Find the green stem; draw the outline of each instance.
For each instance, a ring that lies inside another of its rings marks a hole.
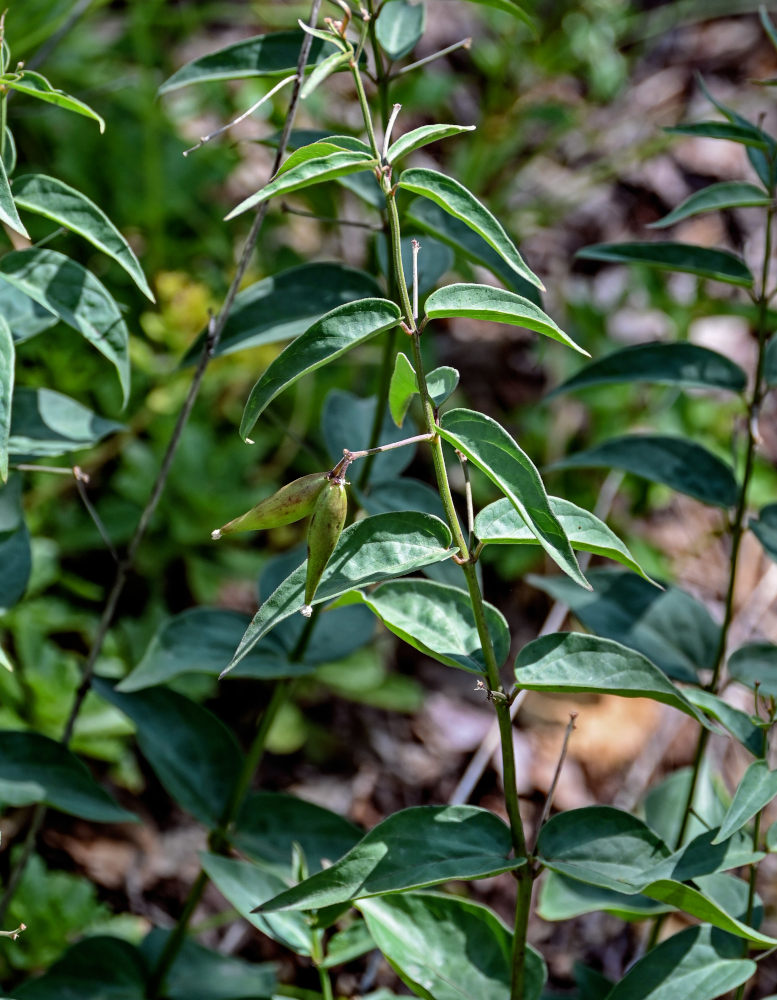
[[[373,449],[377,446],[381,433],[387,407],[393,369],[392,368],[396,350],[396,343],[397,329],[395,328],[385,335],[375,412],[368,442],[368,449]],[[374,454],[370,455],[363,464],[358,479],[358,487],[363,490],[367,485],[375,458]]]
[[[188,895],[182,912],[176,925],[167,938],[158,960],[149,978],[147,989],[147,995],[151,998],[157,998],[163,985],[163,981],[180,949],[187,931],[188,925],[195,910],[201,899],[208,882],[208,877],[204,870],[201,870]]]
[[[4,157],[6,141],[7,104],[7,98],[8,94],[6,90],[0,97],[0,160]]]

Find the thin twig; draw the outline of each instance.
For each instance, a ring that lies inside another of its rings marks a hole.
[[[41,472],[53,474],[69,476],[73,475],[73,471],[72,467],[59,467],[21,463],[10,463],[9,468],[13,470],[27,472]]]
[[[13,930],[6,931],[0,930],[0,937],[9,938],[14,941],[18,939],[19,935],[27,929],[26,924],[22,923],[18,927]]]
[[[401,68],[391,75],[389,79],[395,78],[410,72],[439,59],[461,48],[470,49],[472,39],[468,37],[459,41],[417,61]]]
[[[572,733],[575,729],[575,721],[578,716],[578,712],[570,712],[569,721],[566,728],[563,740],[561,751],[554,774],[543,808],[537,828],[537,836],[548,818],[552,804],[553,799],[567,753],[570,738]]]
[[[385,163],[387,159],[391,136],[396,119],[401,109],[401,105],[396,102],[393,106],[391,114],[386,127],[382,150],[382,159]]]
[[[454,449],[457,457],[460,463],[465,483],[465,498],[467,514],[467,520],[469,540],[468,544],[472,548],[474,537],[474,507],[473,503],[471,482],[467,457],[458,449]]]
[[[363,228],[375,232],[381,232],[384,228],[380,225],[375,225],[364,221],[347,219],[336,217],[322,216],[315,213],[290,206],[287,202],[282,201],[280,206],[282,211],[286,213],[313,219],[320,222],[352,227]]]
[[[421,246],[418,240],[414,239],[411,241],[412,253],[412,276],[413,286],[412,305],[413,317],[417,322],[418,316],[418,257]]]
[[[89,483],[89,476],[81,470],[80,466],[73,466],[72,472],[79,495],[86,509],[93,521],[103,542],[113,558],[118,564],[118,555],[102,520],[99,514],[91,501],[85,488],[87,483]]]

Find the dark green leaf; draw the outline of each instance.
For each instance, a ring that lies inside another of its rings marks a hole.
[[[275,174],[273,179],[278,178],[293,168],[308,161],[337,152],[349,151],[354,152],[361,152],[371,156],[371,150],[368,144],[357,138],[345,135],[329,135],[324,138],[318,138],[312,142],[297,147],[287,158]]]
[[[0,221],[29,240],[29,235],[19,216],[9,182],[4,163],[0,159]]]
[[[13,134],[7,126],[5,129],[5,143],[2,155],[2,163],[9,178],[15,170],[17,162],[17,152],[15,140]]]
[[[262,912],[286,909],[317,909],[364,898],[426,887],[457,879],[478,879],[521,867],[526,859],[509,858],[512,848],[510,831],[504,822],[488,811],[477,807],[463,806],[418,806],[396,812],[375,827],[339,861],[260,906]]]
[[[757,642],[743,645],[730,655],[728,662],[728,672],[732,678],[749,687],[754,689],[757,683],[759,693],[766,697],[777,697],[777,646],[768,642]]]
[[[361,399],[351,393],[335,389],[330,392],[325,401],[321,421],[324,440],[329,455],[333,462],[338,462],[343,456],[343,448],[353,451],[369,448],[371,431],[374,424],[377,401],[376,397]],[[384,452],[374,457],[370,470],[370,483],[388,481],[398,476],[411,462],[416,450],[413,445]],[[393,422],[389,414],[385,413],[379,437],[380,443],[391,443],[404,439],[408,432],[399,430]],[[360,467],[354,466],[354,473]]]
[[[190,84],[253,77],[281,76],[295,71],[305,33],[299,30],[270,33],[242,40],[189,62],[167,79],[159,88],[159,93],[165,93]],[[321,40],[313,38],[310,49],[309,64],[329,54],[330,50]]]
[[[22,806],[34,803],[41,803],[63,812],[96,822],[118,823],[136,820],[134,815],[118,806],[105,790],[95,782],[85,765],[69,750],[59,743],[39,733],[5,731],[0,734],[0,802],[6,805]]]
[[[553,921],[567,920],[586,913],[602,911],[612,914],[623,920],[637,920],[673,911],[673,907],[656,901],[638,893],[628,894],[588,884],[550,870],[544,874],[536,913],[544,920]]]
[[[10,328],[15,342],[21,342],[29,339],[59,322],[58,317],[53,314],[14,286],[0,280],[0,309]]]
[[[424,308],[427,316],[431,319],[451,317],[461,317],[520,326],[556,340],[587,356],[588,352],[581,348],[558,327],[553,320],[531,301],[510,291],[492,286],[478,284],[460,283],[446,286],[432,293],[427,300]]]
[[[664,228],[690,217],[707,212],[740,207],[765,206],[771,203],[764,189],[751,184],[742,182],[722,182],[710,185],[696,192],[660,220],[651,224],[649,228]]]
[[[476,126],[465,126],[438,124],[420,126],[403,135],[391,144],[387,152],[386,160],[393,164],[397,160],[424,146],[442,139],[474,130]],[[378,25],[381,23],[379,18]]]
[[[397,304],[384,299],[372,298],[360,300],[336,307],[311,326],[276,358],[252,389],[242,419],[240,433],[246,438],[266,406],[282,391],[304,375],[314,371],[375,335],[396,326],[401,316]]]
[[[665,129],[668,133],[695,137],[710,138],[733,141],[746,146],[750,146],[764,150],[768,149],[768,138],[761,130],[747,123],[739,124],[726,121],[707,121],[703,122],[683,124]]]
[[[105,123],[101,116],[84,103],[60,90],[53,88],[47,79],[39,73],[25,69],[20,73],[5,74],[0,79],[0,85],[69,111],[74,112],[92,119],[98,123],[100,132],[104,132]]]
[[[55,457],[88,447],[110,434],[123,429],[121,424],[100,417],[73,399],[48,389],[32,389],[17,387],[13,396],[9,452],[13,456]]]
[[[5,612],[19,601],[25,592],[31,571],[31,558],[30,537],[24,521],[21,496],[21,477],[17,474],[12,474],[5,485],[0,485],[0,565],[2,569],[0,576],[0,614]]]
[[[428,238],[413,233],[401,237],[401,251],[403,270],[408,289],[413,290],[413,242],[417,241],[422,245],[417,260],[419,296],[423,296],[435,287],[441,277],[454,265],[454,255],[449,246],[430,237]],[[393,262],[387,238],[384,233],[377,233],[375,244],[380,271],[388,278],[392,272]]]
[[[298,266],[268,277],[245,288],[237,295],[216,351],[218,356],[258,346],[295,338],[337,306],[360,299],[379,296],[382,291],[374,278],[364,272],[338,263],[315,262]],[[204,329],[186,354],[182,363],[196,363],[201,355],[208,332]]]
[[[722,873],[716,873],[711,875],[699,876],[694,880],[697,887],[724,910],[758,929],[763,921],[764,909],[762,901],[757,893],[749,901],[749,886],[747,881],[735,875]]]
[[[731,706],[721,698],[704,689],[698,688],[689,688],[685,693],[691,702],[707,714],[721,723],[745,747],[756,757],[762,756],[763,750],[763,729],[754,723],[751,717],[744,712]]]
[[[587,574],[594,589],[590,594],[563,577],[528,577],[531,583],[567,605],[586,628],[604,637],[612,639],[639,651],[671,678],[698,684],[697,670],[709,668],[717,648],[719,629],[704,606],[679,588],[669,587],[662,591],[636,575],[618,570],[595,569]]]
[[[428,373],[426,377],[427,389],[436,407],[440,407],[450,396],[458,386],[460,375],[458,370],[449,366],[441,366]]]
[[[753,276],[741,258],[726,251],[673,242],[650,242],[642,243],[599,244],[584,248],[576,255],[582,259],[624,264],[639,264],[660,269],[691,273],[706,278],[745,287],[753,286]]]
[[[351,58],[348,52],[335,51],[328,55],[316,65],[303,86],[301,94],[302,99],[309,97],[329,76],[341,69],[347,69]]]
[[[426,21],[426,10],[424,2],[405,0],[391,0],[382,5],[375,27],[377,39],[381,47],[390,60],[397,60],[408,54],[412,50],[423,34]]]
[[[746,384],[746,374],[736,363],[716,352],[690,343],[654,343],[630,346],[591,363],[550,393],[548,398],[561,393],[599,385],[629,382],[649,382],[661,385],[673,385],[685,388],[711,388],[742,392]]]
[[[632,434],[610,439],[589,449],[569,456],[554,464],[552,469],[593,468],[615,468],[667,486],[710,505],[726,508],[733,506],[737,500],[737,484],[730,466],[703,447],[684,438],[650,434]]]
[[[605,1000],[614,985],[612,981],[592,968],[583,965],[579,962],[575,962],[573,968],[574,979],[580,991],[578,1000]]]
[[[391,378],[388,401],[391,415],[396,425],[401,428],[412,398],[418,391],[415,368],[405,354],[399,350],[396,356],[394,369]]]
[[[743,827],[748,821],[768,805],[777,795],[777,771],[770,770],[765,760],[756,760],[750,764],[739,784],[713,844],[721,843]]]
[[[615,560],[649,580],[624,543],[600,520],[593,514],[566,500],[548,496],[550,506],[574,549],[591,552]],[[479,512],[475,520],[475,534],[483,544],[537,544],[536,536],[527,526],[509,500],[501,499],[489,505]]]
[[[39,174],[31,174],[14,180],[14,200],[20,207],[49,219],[80,235],[119,264],[148,299],[155,301],[142,269],[128,242],[101,209],[83,194],[58,179]]]
[[[363,920],[356,920],[344,929],[333,935],[327,943],[327,951],[325,959],[321,964],[321,968],[331,968],[351,961],[375,949],[375,944]],[[372,1000],[381,1000],[371,994]]]
[[[56,315],[92,343],[117,369],[125,404],[128,396],[130,372],[128,346],[128,332],[115,301],[97,278],[79,264],[64,255],[52,250],[31,248],[26,250],[9,252],[0,259],[0,276]]]
[[[708,925],[687,928],[664,941],[635,963],[608,996],[606,1000],[679,1000],[715,1000],[754,975],[757,967],[754,961],[741,958],[742,946],[737,939]]]
[[[9,440],[11,421],[11,405],[14,387],[15,365],[15,350],[12,334],[5,317],[0,314],[0,479],[4,484],[8,479],[8,462]]]
[[[764,378],[767,385],[771,388],[777,387],[777,339],[773,335],[767,344],[764,365]]]
[[[515,670],[516,683],[520,688],[558,692],[578,692],[607,693],[624,697],[644,697],[666,704],[709,726],[702,715],[683,694],[659,669],[640,653],[612,640],[579,633],[556,633],[543,636],[525,645],[516,659]]]
[[[39,978],[30,980],[15,988],[14,992],[18,1000],[145,1000],[147,971],[141,953],[130,942],[97,934],[77,942]]]
[[[225,220],[230,220],[269,199],[278,195],[285,194],[356,172],[372,169],[377,163],[371,153],[343,151],[330,153],[304,161],[271,181],[258,191],[243,201],[225,216]]]
[[[257,902],[271,898],[286,889],[286,883],[276,874],[250,863],[203,852],[200,856],[203,869],[222,894],[243,917],[269,937],[300,955],[310,955],[313,947],[312,930],[305,916],[298,912],[262,914],[252,912]]]
[[[542,283],[525,264],[518,251],[499,222],[485,206],[459,182],[436,171],[423,168],[411,168],[400,174],[399,187],[429,199],[475,232],[500,255],[511,268],[524,279],[542,289]]]
[[[481,674],[487,672],[470,598],[464,591],[428,580],[413,579],[389,582],[370,592],[352,591],[340,601],[363,601],[390,631],[423,653],[447,665]],[[485,614],[497,662],[500,666],[508,656],[510,644],[509,628],[502,614],[490,604],[485,604]]]
[[[428,513],[444,519],[444,510],[438,492],[426,484],[411,478],[402,477],[392,480],[371,483],[369,493],[365,494],[352,488],[362,507],[371,515],[389,512],[410,510]]]
[[[762,508],[757,519],[751,519],[748,525],[760,542],[766,553],[773,561],[777,561],[777,504],[770,504]]]
[[[643,803],[646,822],[668,844],[678,844],[684,815],[691,791],[692,768],[686,767],[675,771],[649,789]],[[684,843],[688,843],[701,834],[709,836],[712,829],[717,829],[723,817],[726,808],[721,801],[718,788],[712,781],[709,767],[705,758],[702,762],[695,784],[692,804],[693,812],[688,822],[684,836]]]
[[[94,685],[99,694],[126,714],[136,724],[138,746],[172,798],[197,819],[213,829],[220,822],[242,763],[242,754],[232,733],[213,713],[182,695],[160,687],[133,694],[118,693],[105,679],[97,678]]]
[[[407,512],[401,514],[389,513],[367,518],[355,523],[344,530],[324,572],[313,603],[317,604],[337,597],[358,586],[363,586],[404,575],[431,563],[450,558],[451,531],[437,517],[417,512]],[[273,627],[299,610],[303,605],[306,563],[287,577],[261,607],[246,632],[227,671],[236,665]]]
[[[441,419],[439,429],[442,437],[461,452],[504,492],[549,555],[573,579],[586,588],[588,584],[579,568],[568,539],[552,511],[540,476],[534,465],[509,434],[494,420],[483,414],[463,409],[448,411]]]

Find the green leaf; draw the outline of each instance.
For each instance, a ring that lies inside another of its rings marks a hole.
[[[772,337],[769,341],[766,348],[764,364],[764,376],[767,386],[774,388],[777,384],[777,338]]]
[[[15,807],[41,803],[65,813],[96,822],[115,823],[135,821],[138,817],[120,807],[92,777],[85,765],[69,749],[38,732],[0,732],[0,802]]]
[[[397,60],[410,53],[424,33],[426,21],[426,10],[424,2],[405,0],[391,0],[382,5],[375,26],[377,41],[390,60]]]
[[[668,587],[663,591],[634,574],[610,569],[594,569],[588,574],[594,592],[586,592],[564,577],[528,577],[530,583],[548,593],[556,600],[568,605],[575,616],[587,629],[639,651],[671,678],[698,684],[697,670],[707,670],[715,655],[719,638],[719,627],[712,619],[705,606],[679,588]]]
[[[741,957],[742,945],[735,938],[708,925],[687,928],[664,941],[635,963],[608,995],[607,1000],[679,1000],[715,1000],[756,974],[756,962]]]
[[[455,390],[459,384],[460,374],[458,370],[449,366],[441,366],[428,373],[426,377],[427,389],[436,407],[441,406]]]
[[[363,831],[343,817],[322,807],[290,795],[275,792],[259,791],[247,796],[239,813],[231,838],[235,846],[249,857],[271,867],[282,877],[292,877],[291,863],[295,843],[302,849],[308,869],[312,872],[317,872],[345,854],[363,837]]]
[[[419,242],[421,251],[417,259],[419,296],[423,296],[436,286],[442,276],[450,270],[454,262],[454,255],[449,245],[413,232],[402,236],[400,242],[403,271],[409,291],[413,289],[413,242]],[[381,232],[376,234],[375,246],[379,268],[388,280],[393,271],[393,260],[386,234]]]
[[[0,485],[0,564],[3,568],[0,578],[0,614],[4,613],[21,599],[26,589],[31,571],[31,559],[30,536],[24,521],[22,502],[21,477],[17,474],[12,474],[5,485]]]
[[[8,479],[8,463],[9,441],[11,422],[11,407],[14,387],[15,365],[15,351],[12,333],[4,316],[0,313],[0,479],[4,484]]]
[[[364,153],[371,156],[370,145],[355,137],[344,135],[326,135],[325,137],[316,139],[310,143],[299,145],[286,159],[275,174],[273,179],[278,178],[293,168],[314,159],[334,153],[347,151]]]
[[[669,705],[711,728],[702,715],[684,695],[659,669],[640,653],[612,640],[579,633],[556,633],[543,636],[527,644],[518,655],[515,666],[516,683],[520,688],[544,691],[606,693],[623,697],[647,698]]]
[[[428,893],[409,893],[364,900],[358,904],[375,943],[405,984],[418,996],[440,1000],[504,1000],[509,995],[511,967],[512,933],[487,907],[457,897]],[[529,945],[526,960],[526,980],[523,1000],[539,1000],[546,977],[545,965],[540,955]]]
[[[103,935],[87,937],[73,945],[40,978],[28,980],[13,990],[18,1000],[145,1000],[147,970],[141,954],[135,946],[124,940]]]
[[[377,404],[377,397],[360,398],[351,393],[336,389],[327,394],[321,419],[324,442],[331,460],[336,463],[342,459],[344,447],[354,451],[369,448],[371,428],[374,424]],[[370,470],[369,483],[385,482],[395,478],[410,464],[417,448],[412,445],[387,451],[374,457]],[[379,438],[382,443],[392,443],[403,439],[408,433],[396,427],[389,414],[385,411]]]
[[[556,340],[587,356],[588,352],[581,348],[558,327],[553,320],[531,301],[510,291],[492,286],[476,284],[461,283],[446,286],[432,293],[427,300],[425,306],[426,315],[431,319],[451,317],[461,317],[520,326]]]
[[[301,94],[301,99],[306,99],[333,73],[343,68],[347,68],[351,58],[348,52],[334,51],[317,64],[303,86]]]
[[[179,69],[159,87],[159,94],[166,93],[190,84],[248,78],[281,76],[295,71],[304,37],[304,31],[292,30],[271,33],[242,40],[189,62]],[[320,39],[313,38],[309,55],[309,64],[329,54],[329,50]]]
[[[2,164],[8,177],[14,173],[17,163],[17,152],[15,140],[13,134],[7,126],[5,129],[5,144],[2,155]]]
[[[62,91],[52,87],[49,81],[39,73],[25,69],[20,73],[13,73],[0,76],[0,85],[38,99],[46,103],[50,103],[68,111],[74,112],[94,120],[98,123],[101,134],[105,129],[105,123],[102,117],[86,104]]]
[[[0,280],[0,309],[10,328],[15,342],[22,342],[31,338],[58,323],[59,319],[48,310],[15,287]]]
[[[335,262],[314,262],[285,270],[246,287],[238,293],[214,356],[231,354],[241,350],[292,339],[300,335],[313,323],[338,306],[352,301],[381,295],[380,287],[373,277],[365,272]],[[204,329],[184,356],[182,364],[196,363],[201,355],[208,332]]]
[[[615,352],[586,366],[575,375],[548,394],[547,399],[562,393],[600,385],[630,382],[648,382],[685,388],[711,388],[742,392],[746,385],[746,374],[736,363],[716,352],[690,343],[653,343],[635,345]]]
[[[174,960],[163,980],[162,995],[168,1000],[256,1000],[260,997],[270,999],[275,993],[277,985],[274,964],[251,962],[205,948],[188,936],[181,943]],[[141,950],[150,969],[155,967],[172,932],[154,927],[142,942]]]
[[[569,456],[550,467],[555,470],[579,468],[615,468],[664,485],[713,506],[728,508],[736,505],[738,493],[737,484],[730,466],[702,446],[683,438],[652,434],[631,434],[607,440],[589,449]]]
[[[442,418],[439,430],[442,437],[461,452],[504,492],[551,558],[573,579],[585,588],[588,584],[579,568],[568,539],[552,511],[540,476],[533,464],[509,434],[495,421],[486,415],[465,409],[448,411]]]
[[[97,678],[93,684],[98,693],[130,718],[136,725],[138,746],[164,787],[176,802],[207,826],[214,829],[220,822],[242,763],[242,754],[232,733],[213,713],[182,695],[172,691],[160,688],[129,694],[118,693],[104,678]]]
[[[485,206],[459,182],[436,171],[423,168],[411,168],[400,174],[399,187],[429,199],[482,237],[517,274],[542,290],[542,283],[525,264],[518,251],[499,222]]]
[[[742,259],[726,251],[673,242],[650,242],[641,243],[597,244],[579,251],[576,256],[582,259],[624,264],[639,264],[660,269],[691,273],[706,278],[744,287],[752,287],[754,278]]]
[[[341,598],[341,602],[362,601],[390,631],[423,653],[446,665],[480,674],[486,674],[486,667],[469,595],[463,590],[428,580],[412,579],[389,582],[370,592],[353,591]],[[508,656],[510,644],[509,628],[502,614],[490,604],[485,604],[485,617],[493,643],[497,662],[500,666]]]
[[[447,245],[466,260],[487,268],[507,287],[540,306],[542,302],[537,286],[523,277],[509,266],[502,257],[475,231],[464,222],[449,214],[436,203],[420,197],[412,201],[405,214],[408,223]]]
[[[537,913],[543,920],[552,921],[566,920],[591,912],[603,911],[614,915],[620,919],[630,921],[672,912],[674,908],[639,894],[627,894],[598,886],[590,885],[549,870],[543,877],[537,909]]]
[[[717,829],[703,831],[677,850],[650,872],[650,879],[666,878],[681,882],[687,882],[728,870],[759,863],[765,855],[761,852],[753,849],[752,838],[743,833],[732,837],[723,844],[718,843],[715,837]]]
[[[692,768],[686,766],[675,771],[649,789],[642,803],[646,822],[667,843],[678,843],[683,823],[683,815],[691,793]],[[726,808],[721,801],[718,788],[712,781],[709,766],[705,758],[702,762],[694,787],[692,805],[694,812],[690,817],[684,835],[684,842],[688,842],[701,833],[709,835],[709,831],[719,826]]]
[[[431,515],[411,511],[399,514],[389,513],[363,519],[344,530],[324,572],[313,603],[328,601],[358,587],[405,575],[426,565],[448,559],[452,553],[450,531],[442,521]],[[307,564],[303,564],[282,582],[255,615],[225,673],[232,669],[273,627],[302,608]]]
[[[474,130],[476,126],[465,126],[438,124],[420,126],[406,133],[392,143],[388,149],[386,158],[387,162],[393,164],[399,159],[422,147],[445,138]]]
[[[332,968],[350,962],[375,949],[375,944],[363,920],[356,920],[343,930],[336,933],[328,940],[326,957],[321,964],[320,968]],[[381,1000],[380,996],[370,993],[368,1000]],[[383,1000],[391,1000],[392,995],[388,994]]]
[[[389,408],[393,419],[396,425],[401,428],[412,398],[418,391],[415,368],[405,354],[400,351],[396,354],[395,364],[390,383],[389,392]]]
[[[27,239],[31,239],[19,217],[4,163],[0,159],[0,221]]]
[[[58,179],[39,174],[30,174],[14,179],[14,200],[18,206],[49,219],[80,235],[97,248],[117,262],[133,280],[136,285],[151,302],[155,300],[139,262],[127,241],[102,210],[83,194]]]
[[[336,307],[311,326],[276,358],[252,389],[241,420],[240,434],[246,439],[264,409],[274,398],[304,375],[314,371],[379,333],[396,326],[402,314],[396,304],[385,299],[369,298]]]
[[[354,488],[354,494],[363,508],[371,515],[389,512],[411,510],[432,514],[442,519],[445,517],[443,506],[438,493],[425,483],[405,477],[388,481],[379,480],[371,483],[369,493],[365,494]]]
[[[73,399],[48,389],[33,389],[18,387],[14,392],[9,443],[9,453],[16,457],[55,457],[88,447],[110,434],[123,429],[121,424],[100,417]]]
[[[761,727],[755,724],[751,716],[727,703],[721,698],[704,689],[698,688],[689,688],[684,692],[690,701],[708,715],[720,722],[745,747],[756,757],[760,757],[763,752],[763,731]]]
[[[748,821],[763,809],[777,796],[777,771],[770,770],[766,760],[756,760],[750,764],[739,784],[713,844],[721,843],[743,827]]]
[[[230,220],[269,199],[278,195],[285,194],[356,172],[373,169],[378,163],[371,153],[343,151],[329,153],[306,160],[272,180],[257,192],[243,201],[224,217],[226,221]]]
[[[743,145],[753,147],[764,150],[768,149],[769,141],[765,133],[756,127],[746,122],[739,123],[715,121],[703,121],[705,122],[683,124],[666,128],[666,133],[733,141]]]
[[[710,185],[696,192],[660,220],[650,224],[648,228],[664,228],[675,224],[687,218],[708,212],[740,207],[765,206],[770,204],[770,199],[764,189],[752,184],[741,182],[723,182]]]
[[[762,26],[773,46],[777,49],[777,30],[775,27],[764,6],[759,6],[759,18]]]
[[[130,375],[127,328],[114,300],[99,280],[90,272],[63,254],[47,249],[30,248],[26,250],[9,252],[0,259],[0,277],[36,301],[78,332],[97,348],[117,369],[125,404],[128,398]]]
[[[647,576],[631,554],[628,548],[611,530],[608,526],[593,514],[564,499],[548,496],[550,506],[574,549],[589,552],[609,558],[623,564],[649,581]],[[501,499],[489,505],[479,512],[475,520],[475,534],[483,544],[537,544],[536,536],[528,527],[509,500]]]
[[[760,542],[766,553],[772,560],[777,562],[777,504],[770,504],[762,508],[757,519],[751,519],[748,525]]]
[[[315,874],[258,907],[263,912],[286,909],[311,910],[386,894],[427,887],[456,879],[477,879],[516,869],[526,863],[526,858],[509,858],[512,848],[510,832],[505,823],[487,810],[465,806],[418,806],[396,812],[373,828],[343,857],[328,868]]]
[[[758,691],[763,696],[777,698],[777,646],[768,642],[757,642],[741,646],[731,654],[728,660],[727,668],[730,676],[744,685],[753,689],[758,683]]]
[[[271,938],[300,955],[310,955],[313,948],[312,930],[304,914],[293,912],[267,915],[254,913],[253,909],[259,901],[269,899],[286,889],[286,883],[276,874],[250,863],[203,852],[200,856],[203,869],[229,903],[252,925]]]
[[[487,6],[510,14],[518,19],[534,30],[535,30],[535,23],[531,16],[527,13],[513,0],[470,0],[470,2],[483,6]]]

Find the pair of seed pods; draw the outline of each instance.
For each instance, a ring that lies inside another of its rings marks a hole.
[[[300,478],[288,484],[247,512],[212,532],[211,538],[217,539],[226,533],[274,528],[293,523],[312,513],[308,534],[308,556],[304,603],[301,612],[306,618],[312,614],[312,602],[324,571],[342,531],[347,513],[347,498],[344,480],[329,473],[314,473]]]

